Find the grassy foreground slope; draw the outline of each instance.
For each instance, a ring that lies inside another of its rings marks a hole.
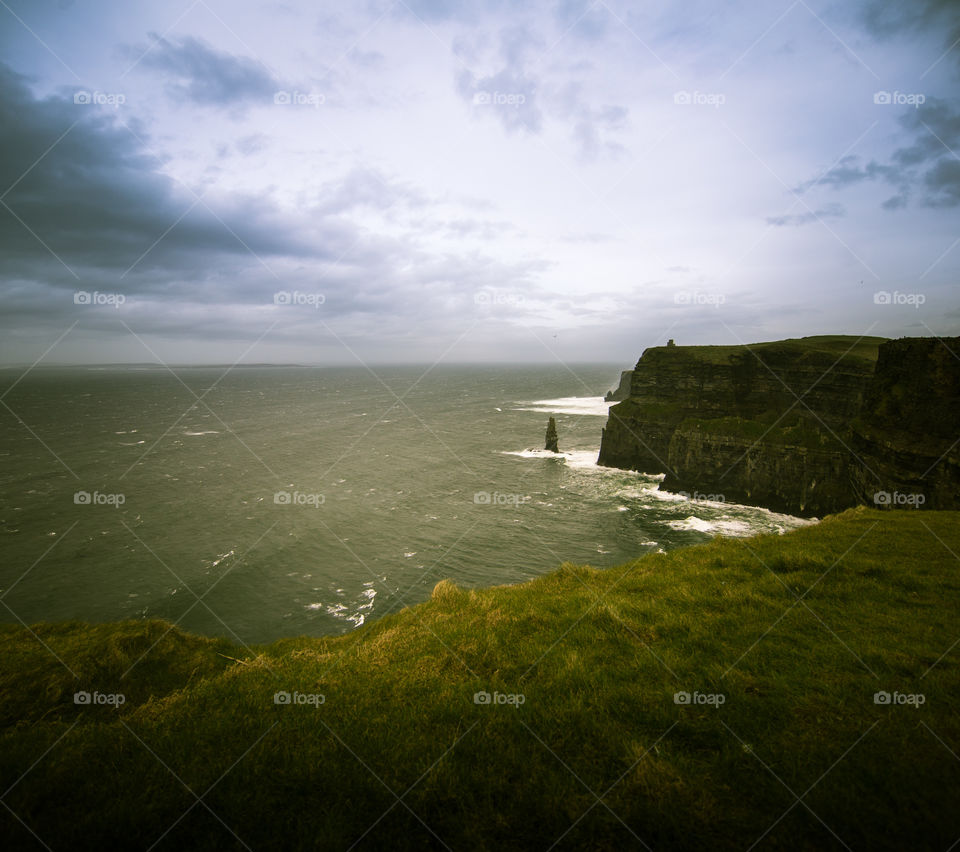
[[[876,512],[861,507],[783,536],[728,540],[651,556],[605,571],[569,565],[525,585],[465,591],[443,581],[429,600],[341,637],[288,639],[251,650],[183,633],[163,622],[5,626],[0,633],[0,781],[4,848],[50,848],[453,849],[879,849],[946,849],[960,837],[960,668],[960,513]],[[74,704],[75,691],[124,694],[123,705]],[[277,691],[324,696],[323,703],[274,703]],[[476,692],[500,693],[490,704],[475,704]],[[891,693],[891,704],[874,703],[877,692]],[[692,694],[690,704],[675,703],[677,692]]]

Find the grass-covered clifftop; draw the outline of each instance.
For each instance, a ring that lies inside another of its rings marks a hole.
[[[79,848],[424,849],[633,849],[805,849],[946,849],[960,834],[954,796],[960,787],[960,645],[960,513],[852,510],[783,536],[728,540],[651,556],[605,571],[569,565],[525,585],[465,591],[443,581],[430,600],[337,638],[296,638],[252,649],[183,633],[165,622],[4,626],[0,632],[0,777],[4,848]],[[90,704],[74,704],[74,692],[96,693]],[[289,704],[274,703],[277,692],[295,694]],[[877,692],[891,694],[891,704],[874,703]],[[489,704],[475,702],[475,693],[495,695]],[[690,693],[690,704],[676,703],[676,693]],[[123,704],[96,703],[120,693]]]

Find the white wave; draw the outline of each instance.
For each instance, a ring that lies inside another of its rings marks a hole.
[[[360,591],[355,608],[351,609],[346,603],[339,602],[327,605],[322,602],[316,602],[305,605],[306,609],[314,611],[323,609],[330,616],[352,622],[355,627],[360,627],[364,622],[366,617],[372,609],[377,592],[372,586],[374,581],[368,581],[363,584],[365,588]],[[336,589],[338,594],[344,593],[344,589]]]
[[[214,430],[210,430],[208,431],[185,431],[183,434],[186,436],[200,436],[214,434],[219,434],[219,432]]]
[[[235,554],[235,551],[231,549],[230,551],[220,554],[218,554],[217,558],[211,563],[211,567],[217,567],[225,559]]]
[[[667,521],[666,525],[675,530],[693,530],[706,533],[717,531],[716,522],[709,521],[695,516],[688,516],[687,518]]]
[[[599,449],[585,450],[576,450],[556,453],[543,449],[528,449],[521,451],[501,451],[501,454],[530,459],[550,459],[562,461],[569,467],[580,470],[587,470],[621,476],[639,476],[648,477],[649,475],[632,471],[598,465],[597,460],[599,453]],[[659,482],[664,475],[658,475],[655,480]]]
[[[691,530],[711,534],[719,534],[735,537],[745,537],[764,532],[777,532],[782,534],[785,528],[795,528],[813,522],[806,519],[772,513],[767,510],[743,506],[742,509],[751,513],[752,518],[735,518],[728,515],[713,519],[708,519],[692,516],[682,519],[667,521],[666,525],[676,530]]]
[[[748,536],[754,534],[754,530],[750,523],[745,521],[728,519],[721,519],[715,522],[718,531],[726,535],[735,536]]]
[[[655,478],[649,477],[647,485],[629,486],[619,489],[614,493],[617,497],[642,501],[651,499],[662,500],[672,502],[676,499],[674,495],[664,496],[667,492],[661,492],[657,491],[658,482],[662,479],[662,475],[659,475]],[[647,477],[650,475],[640,474]],[[681,496],[679,500],[684,500]]]
[[[570,397],[524,402],[512,410],[579,415],[608,416],[608,410],[611,403],[607,402],[601,397]]]
[[[566,462],[568,457],[573,453],[565,453],[561,452],[557,453],[543,449],[527,449],[522,451],[502,451],[500,454],[516,456],[524,458],[534,458],[553,459]]]

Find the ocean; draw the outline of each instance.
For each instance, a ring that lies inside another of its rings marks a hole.
[[[251,644],[286,636],[338,634],[428,597],[435,584],[446,577],[465,588],[523,582],[570,562],[606,568],[651,552],[707,541],[717,534],[736,536],[783,531],[809,522],[755,508],[658,492],[659,477],[595,465],[607,408],[601,396],[617,383],[622,365],[600,366],[304,368],[300,367],[176,367],[143,366],[0,370],[0,544],[0,619],[9,622],[167,618],[188,630]],[[556,417],[561,454],[542,451],[548,417]]]

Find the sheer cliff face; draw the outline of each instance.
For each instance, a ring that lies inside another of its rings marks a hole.
[[[605,397],[605,401],[621,401],[629,398],[632,378],[632,371],[628,370],[621,372],[620,380],[618,386],[615,390],[608,391]]]
[[[876,442],[852,430],[860,413],[883,409],[886,418],[902,418],[902,411],[894,408],[888,383],[895,386],[930,367],[926,358],[907,341],[885,343],[879,338],[814,338],[738,347],[657,347],[645,351],[633,372],[630,398],[612,407],[603,436],[599,464],[667,474],[661,488],[723,495],[727,499],[810,516],[842,510],[883,489],[883,473],[866,457],[872,452],[885,455]],[[930,380],[938,388],[953,388],[937,396],[931,389],[917,391],[926,398],[937,398],[922,422],[936,421],[938,429],[949,434],[943,407],[955,405],[957,387],[942,377]],[[880,385],[875,386],[874,369],[879,349],[890,347]],[[952,365],[940,360],[936,369],[956,379],[957,360]],[[852,446],[855,440],[873,442],[860,453]]]
[[[955,509],[960,507],[960,338],[908,338],[889,342],[881,346],[875,374],[866,390],[862,407],[852,426],[851,449],[858,456],[858,463],[852,467],[852,480],[858,496],[863,502],[901,508],[917,504],[934,509]]]

